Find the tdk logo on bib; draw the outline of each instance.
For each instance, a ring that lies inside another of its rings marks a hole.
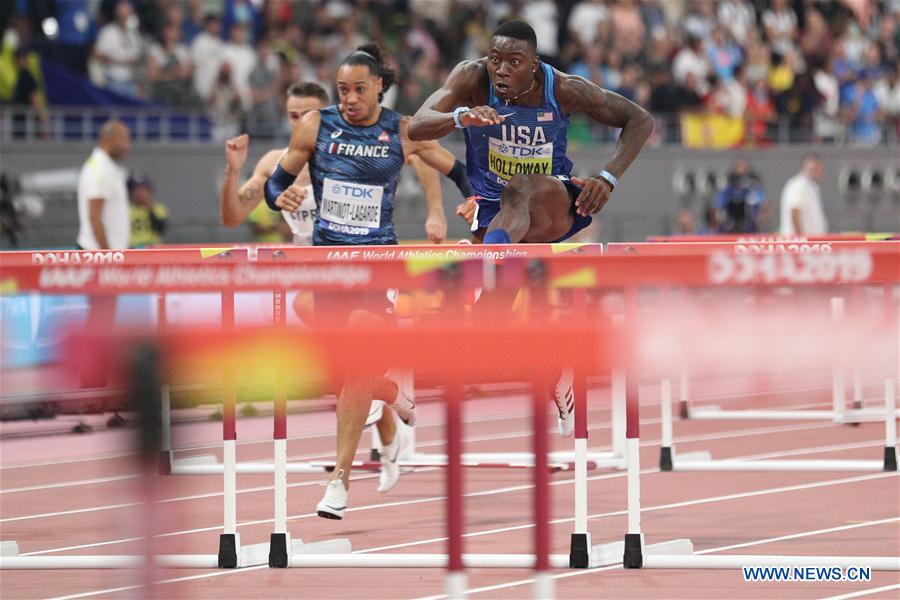
[[[320,206],[319,215],[329,230],[353,235],[365,235],[381,227],[381,206],[384,188],[380,186],[343,182],[325,178],[323,184],[323,192]]]
[[[369,199],[373,198],[373,189],[369,187],[364,188],[358,185],[346,185],[336,184],[332,186],[332,192],[336,195],[341,195],[345,197],[356,198],[364,198]]]

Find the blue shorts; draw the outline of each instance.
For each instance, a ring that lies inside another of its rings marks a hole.
[[[564,236],[548,243],[561,242],[571,237],[592,223],[592,216],[580,216],[575,210],[575,201],[581,193],[581,187],[571,182],[568,176],[561,175],[554,176],[563,183],[571,199],[570,212],[573,216],[573,223],[571,228]],[[488,227],[493,219],[500,211],[500,199],[495,200],[485,199],[479,196],[476,201],[476,209],[471,228],[473,232]]]

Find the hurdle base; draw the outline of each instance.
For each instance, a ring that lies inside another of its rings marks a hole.
[[[618,564],[622,562],[625,546],[623,541],[594,545],[591,551],[591,562],[590,567],[594,568]],[[644,554],[663,555],[693,555],[693,542],[687,538],[680,538],[647,545],[644,549]]]
[[[897,455],[896,450],[893,446],[885,447],[884,456],[883,466],[883,470],[887,472],[894,472],[898,471]]]
[[[625,569],[637,569],[643,567],[643,534],[628,533],[625,537],[623,557],[622,562]]]
[[[230,534],[220,534],[217,564],[218,568],[237,568],[240,566],[238,558],[240,551],[240,535],[236,533]]]
[[[576,569],[585,569],[591,566],[591,533],[572,533],[570,540],[569,568]]]
[[[669,472],[673,470],[673,456],[671,447],[660,447],[660,461],[659,465],[660,471]]]
[[[283,532],[279,533],[271,533],[270,538],[268,561],[269,568],[287,568],[289,565],[290,554],[292,550],[292,544],[291,537],[289,532]]]
[[[679,403],[679,418],[684,420],[692,418],[692,413],[691,408],[689,402],[685,400],[681,400]]]

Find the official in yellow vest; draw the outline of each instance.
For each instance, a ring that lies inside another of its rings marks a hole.
[[[155,201],[153,195],[153,188],[150,180],[144,173],[135,173],[130,176],[128,180],[130,207],[130,220],[131,224],[130,243],[130,248],[140,248],[150,245],[162,243],[168,220],[168,210],[163,204]]]

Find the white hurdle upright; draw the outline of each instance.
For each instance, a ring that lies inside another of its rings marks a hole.
[[[689,399],[689,386],[687,373],[683,368],[680,373],[681,384],[680,407],[680,415],[682,419],[707,420],[822,420],[842,424],[855,424],[878,421],[884,418],[883,412],[880,407],[865,407],[864,389],[865,381],[858,362],[854,361],[848,367],[848,356],[835,357],[831,372],[831,383],[832,407],[826,410],[805,409],[799,410],[777,409],[744,409],[730,410],[715,406],[697,407],[692,406]],[[835,332],[841,332],[845,327],[845,301],[843,297],[835,296],[830,299],[832,323]],[[847,380],[846,373],[849,368],[852,373],[851,378],[853,397],[852,408],[847,408]],[[900,419],[900,411],[895,411],[896,417]]]
[[[884,404],[880,414],[885,424],[885,444],[882,459],[748,459],[744,460],[724,459],[712,459],[708,452],[698,452],[677,456],[672,439],[672,416],[669,399],[670,380],[664,378],[662,382],[663,398],[661,403],[662,443],[660,454],[660,469],[664,471],[838,471],[897,471],[897,442],[895,381],[891,379],[884,379]]]
[[[706,555],[689,552],[670,553],[663,551],[651,552],[650,547],[644,548],[643,535],[640,526],[640,468],[629,468],[627,472],[628,488],[627,502],[628,528],[626,535],[624,567],[629,568],[687,569],[738,569],[744,566],[837,566],[845,568],[849,566],[862,566],[877,570],[900,571],[900,557],[880,556],[848,556],[844,557],[826,556],[728,555]],[[639,446],[639,437],[637,427],[638,414],[637,399],[629,395],[628,413],[629,431],[629,442],[632,446],[635,460]],[[885,382],[886,395],[890,400],[888,404],[894,404],[894,384],[892,379]],[[891,447],[891,453],[896,461],[895,448]],[[894,427],[894,443],[896,443],[896,427]],[[679,464],[675,455],[675,466]],[[759,463],[766,461],[744,461]],[[680,467],[674,470],[688,470]],[[725,463],[729,461],[712,461]]]

